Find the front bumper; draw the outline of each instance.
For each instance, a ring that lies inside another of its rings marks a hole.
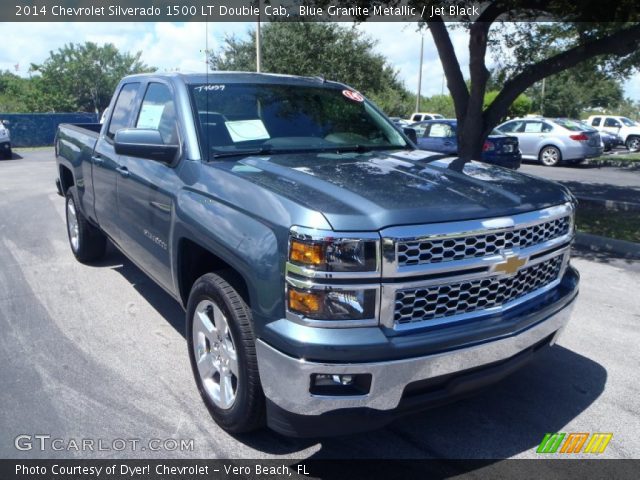
[[[311,361],[287,355],[261,340],[257,342],[258,362],[263,389],[268,400],[269,426],[287,435],[304,436],[318,432],[304,431],[312,425],[325,428],[328,418],[341,411],[352,417],[355,412],[365,413],[370,421],[372,413],[384,424],[393,419],[394,411],[403,410],[407,394],[417,385],[434,380],[450,378],[457,387],[447,393],[448,387],[444,384],[444,390],[435,395],[438,405],[447,397],[454,398],[461,390],[468,391],[500,379],[505,371],[511,373],[516,365],[520,365],[526,352],[532,353],[540,347],[553,344],[570,318],[577,292],[577,282],[564,295],[528,314],[535,321],[523,329],[497,338],[490,338],[472,345],[417,357],[375,362],[355,363],[342,363]],[[369,393],[364,395],[338,396],[314,395],[310,393],[312,374],[344,375],[370,374],[372,378]],[[375,422],[363,421],[354,430],[375,428]],[[424,399],[424,407],[433,406],[432,396]],[[337,431],[343,430],[344,422],[338,421]],[[325,430],[325,434],[336,434],[335,429]],[[487,381],[478,382],[479,375]],[[463,378],[472,378],[470,383]],[[416,407],[416,397],[412,405]],[[345,428],[351,432],[355,428]],[[312,421],[315,415],[318,421]]]

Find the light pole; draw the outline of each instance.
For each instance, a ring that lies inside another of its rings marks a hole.
[[[420,111],[421,87],[422,76],[423,56],[424,39],[424,35],[421,35],[420,61],[419,61],[418,84],[416,103],[415,111],[418,112]]]
[[[261,13],[260,8],[261,10],[261,2],[262,1],[258,0],[258,16],[256,30],[256,72],[261,73],[261,46],[260,42],[261,34],[261,22],[260,17]]]

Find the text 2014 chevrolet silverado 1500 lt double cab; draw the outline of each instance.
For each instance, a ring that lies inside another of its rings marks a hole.
[[[118,85],[104,125],[61,125],[56,140],[59,193],[64,194],[70,247],[79,261],[89,262],[103,255],[107,238],[185,307],[188,348],[196,384],[214,419],[229,432],[249,431],[265,424],[286,435],[317,435],[374,428],[401,414],[444,402],[508,375],[538,350],[553,343],[568,320],[578,289],[578,274],[568,261],[574,230],[574,200],[567,190],[556,184],[497,167],[421,151],[371,103],[349,87],[321,79],[247,73],[214,73],[206,75],[156,74],[127,77]]]

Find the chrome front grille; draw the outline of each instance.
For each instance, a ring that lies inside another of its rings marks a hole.
[[[519,228],[515,228],[494,233],[486,233],[463,236],[432,238],[400,242],[397,243],[397,262],[400,267],[404,266],[444,262],[474,258],[495,254],[505,249],[524,248],[536,245],[565,235],[569,232],[571,220],[569,215],[563,217]]]
[[[525,268],[510,277],[501,277],[497,276],[453,283],[406,289],[396,291],[395,300],[394,322],[398,324],[405,324],[433,320],[444,317],[455,316],[502,306],[554,282],[558,277],[563,264],[564,255],[559,255]]]
[[[391,227],[381,231],[382,243],[382,283],[380,313],[380,323],[390,329],[407,330],[457,321],[504,311],[556,287],[560,282],[567,265],[573,234],[573,204],[568,203],[511,216],[414,226]]]

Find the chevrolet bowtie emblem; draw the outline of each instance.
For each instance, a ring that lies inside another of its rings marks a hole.
[[[521,258],[518,256],[513,254],[511,255],[507,255],[505,261],[494,266],[494,272],[498,272],[503,273],[508,275],[512,275],[516,273],[521,267],[527,263],[527,258]]]

